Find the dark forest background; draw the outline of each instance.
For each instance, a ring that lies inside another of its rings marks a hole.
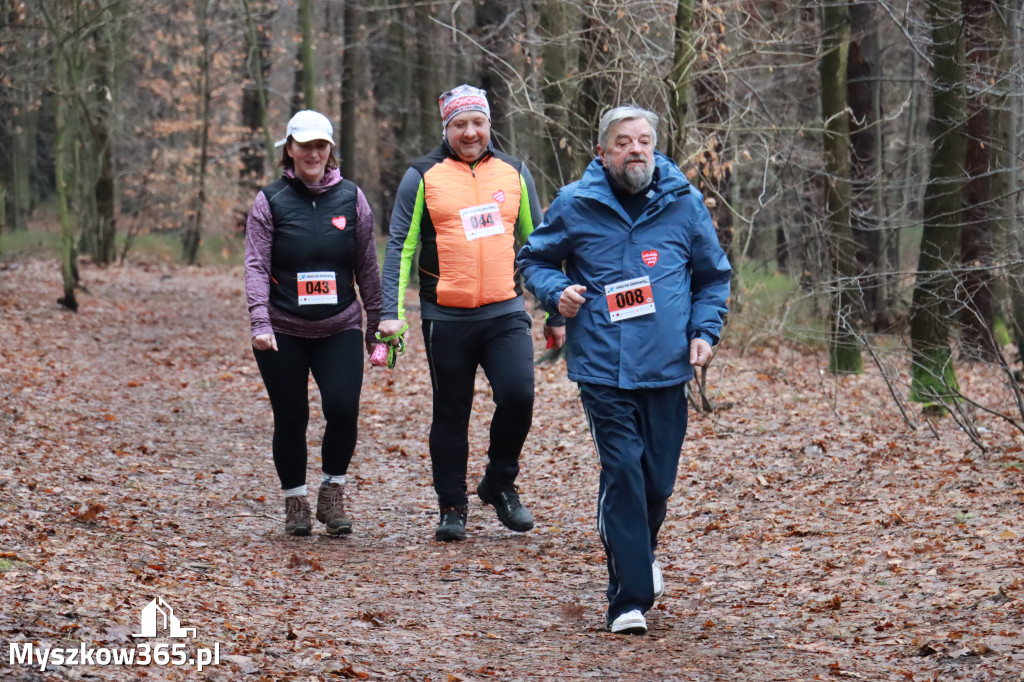
[[[607,107],[632,101],[661,114],[658,143],[702,190],[736,270],[730,332],[738,345],[782,338],[820,350],[822,367],[836,374],[872,371],[882,375],[907,422],[917,420],[911,401],[934,413],[950,412],[971,432],[971,409],[997,410],[1015,424],[1024,424],[1022,410],[981,404],[959,389],[955,368],[960,361],[990,363],[1004,376],[1006,405],[1024,405],[1017,381],[1024,299],[1021,294],[1021,137],[1024,65],[1020,41],[1022,0],[792,1],[609,0],[535,1],[197,0],[169,3],[146,0],[3,0],[0,13],[0,254],[16,257],[27,233],[60,233],[61,303],[74,310],[82,258],[101,265],[128,261],[143,240],[158,236],[177,244],[176,259],[192,265],[239,257],[245,216],[256,190],[278,173],[273,143],[298,108],[320,109],[334,121],[342,172],[363,186],[383,233],[398,182],[410,161],[440,141],[437,95],[463,81],[489,90],[496,146],[527,161],[546,206],[560,185],[576,179],[593,154],[596,120]]]

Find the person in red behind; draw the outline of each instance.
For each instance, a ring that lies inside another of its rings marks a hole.
[[[274,419],[272,451],[285,502],[285,532],[294,535],[310,535],[311,517],[306,488],[308,407],[308,378],[311,372],[319,388],[326,425],[321,443],[322,481],[318,494],[316,517],[331,535],[350,534],[354,522],[345,509],[345,481],[356,443],[358,412],[363,373],[363,352],[373,353],[381,308],[381,285],[376,255],[373,215],[363,193],[352,181],[342,178],[333,154],[333,126],[323,114],[309,110],[297,112],[288,123],[286,137],[281,140],[283,175],[257,194],[246,225],[245,280],[254,354],[270,400]],[[363,308],[366,312],[366,328],[363,332]]]

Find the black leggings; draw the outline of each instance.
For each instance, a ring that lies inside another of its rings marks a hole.
[[[524,311],[486,320],[466,322],[423,320],[423,333],[433,389],[433,417],[429,438],[434,487],[441,507],[467,504],[466,479],[468,455],[468,428],[472,407],[477,368],[482,367],[491,386],[496,407],[490,424],[487,475],[489,481],[500,484],[514,482],[519,472],[519,456],[532,422],[534,389],[533,350],[530,318]]]
[[[361,329],[345,330],[327,338],[307,339],[277,333],[278,350],[253,351],[270,399],[274,420],[274,428],[272,446],[274,463],[283,489],[294,488],[305,484],[307,463],[306,433],[309,417],[308,378],[311,371],[319,390],[326,424],[321,447],[322,471],[329,475],[342,475],[346,473],[354,452],[357,435],[358,412],[363,373],[363,338]]]

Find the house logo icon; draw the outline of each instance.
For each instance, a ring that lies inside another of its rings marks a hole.
[[[182,627],[179,618],[174,615],[172,607],[161,597],[157,597],[143,608],[141,614],[141,632],[133,635],[135,637],[156,637],[158,629],[166,630],[169,637],[174,638],[186,638],[191,633],[192,638],[196,638],[196,628],[188,628]]]

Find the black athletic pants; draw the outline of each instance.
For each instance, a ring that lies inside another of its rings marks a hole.
[[[270,399],[274,420],[274,428],[272,445],[274,462],[283,489],[298,487],[306,482],[307,455],[306,434],[309,419],[308,378],[311,371],[319,389],[326,426],[321,445],[322,471],[329,475],[342,475],[346,473],[354,452],[357,435],[358,412],[363,373],[363,332],[353,328],[325,338],[307,339],[277,333],[276,338],[279,350],[253,351]]]
[[[532,422],[534,385],[531,319],[524,311],[490,319],[466,322],[424,320],[422,325],[426,352],[432,380],[433,417],[429,438],[434,487],[441,507],[467,504],[466,478],[469,447],[468,432],[477,368],[482,367],[492,389],[495,410],[491,420],[486,475],[490,483],[501,484],[514,482],[519,472],[519,456]]]

